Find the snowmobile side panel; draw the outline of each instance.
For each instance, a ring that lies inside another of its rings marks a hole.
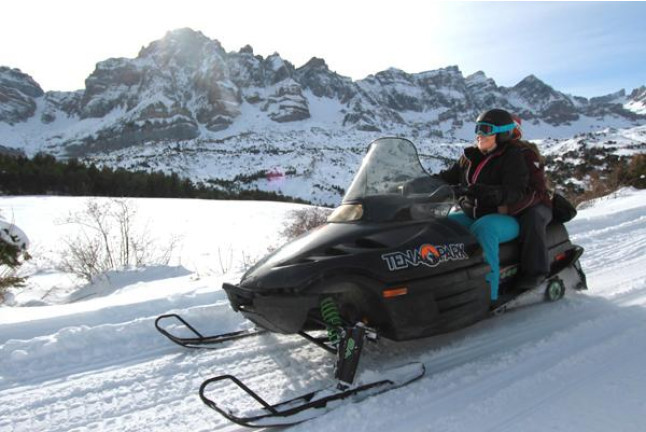
[[[391,325],[380,331],[381,336],[397,341],[406,340],[439,334],[465,327],[474,323],[486,316],[489,309],[489,287],[483,276],[489,271],[489,265],[481,264],[470,268],[466,271],[456,272],[400,284],[397,286],[406,289],[407,294],[382,300],[389,315]]]

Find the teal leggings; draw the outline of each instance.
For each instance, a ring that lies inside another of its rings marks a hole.
[[[449,218],[459,223],[467,228],[478,240],[483,250],[486,262],[490,265],[491,270],[485,279],[489,282],[491,293],[491,300],[494,301],[498,299],[499,278],[500,278],[499,249],[499,244],[515,239],[519,234],[519,222],[513,217],[508,215],[496,214],[489,214],[475,220],[471,218],[462,212],[460,211],[449,214]]]

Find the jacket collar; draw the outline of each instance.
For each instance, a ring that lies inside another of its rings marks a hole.
[[[484,154],[475,146],[468,147],[464,149],[464,154],[470,161],[479,160],[483,158],[491,155],[495,157],[500,155],[504,153],[508,147],[508,143],[503,143],[497,144],[497,148],[489,154]]]

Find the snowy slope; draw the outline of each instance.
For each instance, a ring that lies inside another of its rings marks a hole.
[[[96,164],[135,170],[147,169],[174,172],[193,181],[210,184],[225,180],[232,183],[226,187],[267,190],[325,205],[338,205],[370,142],[385,135],[374,132],[335,132],[322,124],[302,131],[267,131],[260,133],[234,128],[235,135],[228,135],[216,140],[197,140],[159,144],[153,147],[139,146],[95,156],[93,160]],[[646,126],[623,128],[608,127],[579,135],[562,135],[568,138],[556,138],[559,134],[552,135],[529,123],[523,128],[527,138],[537,143],[543,153],[562,163],[558,170],[567,177],[573,177],[576,167],[591,149],[597,151],[599,159],[611,154],[626,157],[646,151]],[[426,168],[431,172],[437,172],[459,157],[464,147],[472,143],[467,140],[449,140],[413,135],[403,129],[389,131],[387,136],[398,136],[409,139],[417,145]],[[465,125],[465,136],[473,137],[472,125]],[[283,174],[278,180],[265,174],[275,172]],[[553,138],[537,139],[542,136],[552,136]],[[557,169],[551,164],[548,169]]]
[[[204,406],[196,394],[202,380],[224,372],[235,374],[271,401],[294,396],[331,383],[332,357],[298,337],[268,335],[227,344],[214,351],[186,350],[171,344],[153,330],[155,316],[169,312],[181,312],[207,333],[233,330],[247,325],[228,305],[220,283],[237,280],[245,256],[258,256],[280,240],[276,234],[292,205],[272,203],[138,200],[141,217],[151,217],[150,228],[162,241],[176,228],[184,246],[170,266],[111,274],[110,281],[88,288],[53,267],[61,236],[71,227],[55,224],[71,208],[83,206],[80,198],[2,197],[0,208],[7,219],[12,217],[31,239],[35,259],[26,266],[32,294],[14,292],[13,307],[0,307],[0,431],[203,431],[240,429]],[[369,379],[385,367],[416,360],[425,362],[427,373],[422,380],[400,389],[348,406],[291,430],[340,431],[521,431],[643,431],[646,408],[646,373],[642,370],[646,352],[646,260],[646,191],[626,190],[588,205],[568,227],[574,241],[587,249],[582,260],[591,291],[571,294],[558,303],[520,309],[452,334],[405,343],[383,341],[366,349],[358,379]],[[226,389],[221,392],[234,403],[245,404],[241,396]],[[70,303],[77,288],[93,295]]]

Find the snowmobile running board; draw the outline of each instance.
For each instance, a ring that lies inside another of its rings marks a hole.
[[[580,247],[575,247],[567,259],[563,262],[559,268],[533,289],[524,292],[519,295],[506,296],[502,296],[499,304],[490,311],[490,316],[498,316],[508,311],[509,309],[545,301],[555,301],[560,299],[564,296],[566,289],[584,290],[588,290],[586,277],[581,268],[579,260],[584,250]]]
[[[166,314],[158,317],[155,321],[155,326],[158,331],[174,343],[187,348],[216,348],[211,346],[224,342],[263,334],[267,330],[257,329],[251,329],[232,332],[209,336],[204,336],[179,315],[175,314]],[[161,321],[175,319],[180,322],[196,336],[194,337],[180,337],[172,334],[160,325]]]
[[[299,397],[272,405],[267,402],[233,375],[222,375],[206,380],[200,387],[199,394],[202,401],[209,407],[216,411],[229,420],[239,425],[247,427],[282,427],[294,425],[320,416],[334,409],[338,404],[332,403],[348,399],[352,402],[358,402],[368,397],[382,393],[408,384],[422,377],[425,372],[424,364],[415,362],[407,364],[384,372],[386,379],[365,384],[349,387],[341,384],[308,393]],[[216,382],[229,380],[263,406],[258,414],[243,417],[237,416],[228,410],[220,406],[205,395],[208,386]]]

